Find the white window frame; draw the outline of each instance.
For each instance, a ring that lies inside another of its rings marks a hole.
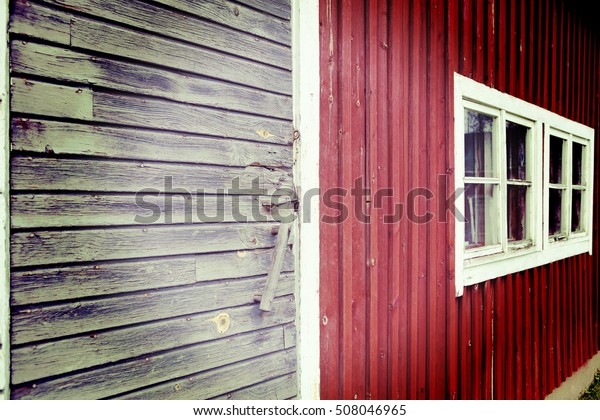
[[[465,109],[474,110],[494,117],[493,141],[494,163],[497,167],[494,177],[499,178],[500,197],[497,201],[497,214],[501,214],[499,229],[500,235],[500,245],[469,250],[465,250],[465,222],[458,219],[455,224],[455,274],[456,296],[462,296],[464,287],[538,266],[579,254],[592,251],[592,238],[594,130],[588,127],[455,73],[454,78],[454,145],[455,191],[464,191],[465,182],[464,145],[464,123]],[[508,243],[507,192],[506,157],[505,126],[507,120],[529,127],[527,146],[527,179],[531,181],[527,202],[527,242],[513,244]],[[549,150],[550,134],[567,139],[566,155],[564,152],[562,172],[566,175],[566,195],[563,199],[562,220],[566,224],[567,234],[563,241],[551,241],[549,237]],[[586,187],[571,186],[571,152],[573,141],[585,146],[585,153],[582,159],[582,175]],[[571,233],[571,194],[573,189],[585,189],[582,199],[580,219],[584,232]],[[455,202],[457,214],[465,215],[464,198],[462,193]]]

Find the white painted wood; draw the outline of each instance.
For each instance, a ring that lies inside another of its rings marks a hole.
[[[511,247],[503,237],[501,247],[485,247],[480,250],[464,250],[464,225],[457,220],[455,235],[456,296],[461,296],[465,286],[524,270],[586,252],[592,253],[592,194],[586,194],[581,217],[585,233],[570,233],[572,183],[571,179],[571,152],[573,139],[586,146],[583,175],[587,185],[575,189],[591,191],[593,176],[593,148],[594,130],[581,124],[491,88],[455,73],[454,81],[455,125],[455,188],[463,188],[465,183],[475,181],[464,176],[464,108],[470,109],[496,116],[500,127],[494,132],[497,137],[495,152],[499,155],[500,181],[503,200],[506,201],[505,140],[504,123],[507,119],[529,127],[530,133],[527,152],[528,176],[531,180],[527,234],[533,246],[523,247],[527,242]],[[564,191],[562,220],[567,232],[565,240],[551,242],[548,235],[549,201],[549,188],[560,188]],[[550,135],[557,135],[567,140],[563,153],[563,170],[564,178],[561,185],[549,185],[549,149]],[[506,223],[507,207],[503,205],[499,207],[503,236],[507,234]],[[457,200],[457,210],[464,215],[464,200]],[[483,179],[488,183],[494,183],[494,179]],[[545,188],[541,188],[543,178]]]
[[[7,197],[9,193],[9,166],[8,162],[9,156],[9,73],[7,24],[8,20],[8,0],[1,0],[0,5],[0,240],[2,244],[0,248],[0,399],[8,399],[10,395],[9,385],[10,381],[9,375],[10,353],[9,324],[9,289],[10,285],[9,268],[9,201]]]
[[[296,267],[297,279],[296,284],[298,337],[297,341],[298,359],[299,395],[300,399],[318,399],[320,395],[320,379],[319,362],[320,358],[319,257],[319,196],[310,193],[319,188],[319,118],[320,96],[319,60],[319,11],[318,0],[292,0],[293,94],[294,112],[294,126],[300,131],[300,137],[295,146],[295,154],[296,162],[294,170],[298,196],[300,200],[299,222],[295,226],[297,242],[294,247],[297,257]]]

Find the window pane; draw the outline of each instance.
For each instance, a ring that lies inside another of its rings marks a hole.
[[[565,140],[561,138],[553,136],[550,136],[550,169],[549,167],[550,175],[550,183],[556,184],[560,184],[563,182],[562,177],[562,169],[563,147]]]
[[[526,144],[527,132],[529,128],[512,122],[506,122],[506,136],[507,158],[507,175],[508,179],[519,180],[526,180]]]
[[[578,190],[573,190],[572,193],[571,228],[571,232],[579,232],[583,231],[581,220],[581,211],[582,195],[582,191]]]
[[[562,190],[554,189],[551,188],[549,191],[549,234],[552,235],[560,234],[562,232],[561,227],[562,203]]]
[[[495,245],[499,243],[498,239],[497,230],[498,215],[496,214],[495,197],[495,185],[473,184],[467,184],[465,188],[465,216],[466,220],[465,231],[465,246],[467,249],[489,245]]]
[[[494,173],[492,152],[493,148],[492,137],[493,120],[494,118],[483,114],[467,110],[465,114],[465,176],[470,177],[493,177]]]
[[[528,187],[522,186],[507,185],[507,191],[508,227],[508,241],[521,241],[527,239],[526,232],[526,222],[527,208],[526,210],[527,193]]]
[[[584,146],[574,141],[572,144],[572,183],[575,185],[582,185],[582,166],[584,150]]]

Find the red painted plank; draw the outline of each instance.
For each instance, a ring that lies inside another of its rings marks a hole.
[[[496,85],[495,63],[496,55],[496,44],[495,23],[494,19],[495,15],[495,0],[488,0],[486,3],[486,8],[483,13],[487,18],[486,27],[486,36],[485,47],[483,51],[485,55],[485,72],[484,83],[491,87],[495,87]]]
[[[537,328],[537,324],[532,321],[532,300],[534,299],[532,291],[533,288],[530,276],[531,270],[525,271],[522,279],[523,283],[523,327],[524,331],[523,346],[523,398],[529,400],[533,398],[533,368],[534,366],[532,362],[533,330]]]
[[[514,320],[513,329],[515,336],[515,399],[523,399],[524,395],[523,383],[524,385],[523,376],[524,367],[523,362],[523,338],[525,327],[523,315],[523,285],[524,281],[522,273],[518,272],[514,278],[514,308]]]
[[[497,1],[497,19],[496,23],[497,31],[497,51],[496,64],[497,86],[498,90],[506,93],[507,81],[507,53],[509,42],[508,43],[507,26],[507,1]]]
[[[493,321],[495,313],[494,300],[494,283],[489,281],[484,283],[483,300],[484,313],[483,316],[483,331],[484,335],[483,352],[484,361],[483,366],[483,393],[482,398],[490,400],[493,399],[493,376],[494,334],[494,321]]]
[[[471,347],[471,355],[472,359],[471,366],[471,383],[472,391],[471,398],[478,400],[483,398],[483,387],[484,373],[483,368],[485,357],[483,353],[483,343],[484,339],[483,334],[483,285],[478,284],[472,287],[472,303],[471,316],[472,322]]]
[[[507,350],[506,369],[505,395],[506,399],[516,399],[515,388],[516,364],[516,360],[513,356],[515,353],[515,340],[517,332],[515,329],[514,300],[514,282],[513,275],[509,274],[506,278],[506,293],[504,297],[505,299],[506,315],[506,346]]]
[[[494,368],[493,372],[494,382],[494,399],[505,399],[506,370],[505,365],[507,358],[506,337],[507,333],[505,297],[506,293],[505,287],[506,281],[503,277],[496,280],[495,287],[494,302],[495,314],[493,319],[494,325]]]
[[[533,277],[532,288],[532,356],[531,361],[533,370],[532,387],[532,399],[540,399],[540,395],[543,394],[542,388],[543,384],[541,377],[542,366],[540,366],[541,360],[541,354],[540,356],[542,338],[545,334],[546,324],[540,321],[541,309],[542,302],[545,300],[546,296],[542,294],[542,290],[540,284],[540,272],[539,268],[534,268],[532,272]]]
[[[460,345],[459,350],[460,354],[459,371],[460,399],[472,399],[473,388],[471,382],[472,361],[471,322],[472,315],[471,312],[471,300],[472,288],[468,288],[460,300],[459,311]]]
[[[447,15],[445,33],[450,34],[447,39],[448,56],[447,57],[448,79],[446,94],[447,99],[446,103],[447,107],[446,122],[448,127],[445,134],[446,152],[447,181],[448,189],[446,193],[453,189],[454,181],[454,150],[453,146],[454,110],[452,98],[453,94],[453,72],[458,72],[460,59],[458,36],[451,34],[458,34],[459,22],[459,15],[458,0],[447,0]],[[447,245],[448,278],[446,282],[447,288],[447,319],[446,323],[447,333],[447,350],[446,355],[447,389],[446,398],[455,399],[459,397],[459,316],[458,311],[459,307],[458,300],[455,296],[454,245],[454,241],[448,240]],[[452,238],[454,234],[455,224],[455,219],[449,216],[447,226],[447,237]]]
[[[473,77],[473,0],[462,0],[461,21],[459,36],[460,44],[460,50],[461,58],[459,70],[461,74],[469,77]]]
[[[320,241],[323,247],[329,247],[327,255],[320,258],[320,302],[321,324],[320,355],[321,389],[321,398],[326,399],[337,399],[341,397],[339,393],[340,386],[340,300],[339,291],[342,284],[339,269],[341,248],[331,246],[340,240],[339,233],[339,225],[320,223]],[[338,185],[339,158],[338,139],[338,72],[339,58],[336,40],[338,34],[337,21],[337,2],[332,0],[320,2],[321,29],[320,34],[320,58],[321,62],[320,73],[322,84],[320,103],[320,130],[322,134],[320,144],[320,186],[323,191]],[[321,200],[320,212],[324,216],[329,213]]]

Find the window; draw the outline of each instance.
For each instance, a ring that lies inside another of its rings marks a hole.
[[[462,200],[457,200],[457,212],[464,218],[456,222],[456,279],[457,295],[461,295],[464,287],[473,284],[585,252],[591,252],[593,142],[594,130],[533,105],[490,88],[455,73],[455,185],[458,191],[463,191]]]

